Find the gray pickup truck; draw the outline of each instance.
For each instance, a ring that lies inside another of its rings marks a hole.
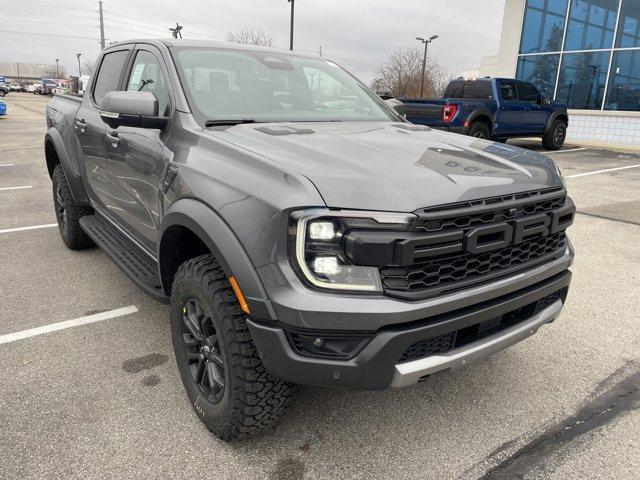
[[[329,60],[274,50],[212,42],[138,40],[109,45],[98,57],[97,67],[83,98],[55,95],[46,109],[45,161],[52,180],[55,210],[63,242],[73,250],[99,245],[139,288],[157,300],[168,304],[177,367],[194,410],[210,430],[225,440],[247,437],[275,424],[299,384],[370,389],[409,386],[437,372],[458,368],[517,343],[558,317],[568,294],[574,253],[566,234],[576,211],[557,166],[547,157],[515,147],[411,125],[351,75]]]

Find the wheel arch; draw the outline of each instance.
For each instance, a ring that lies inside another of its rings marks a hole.
[[[275,320],[275,314],[256,270],[239,240],[229,226],[215,211],[205,204],[194,199],[182,199],[172,205],[165,215],[160,228],[160,240],[158,244],[158,264],[162,286],[166,295],[170,296],[174,277],[180,265],[190,259],[206,253],[214,255],[229,278],[232,274],[236,279],[249,306],[252,316],[263,319]]]
[[[565,111],[555,111],[550,117],[547,122],[544,133],[547,134],[549,133],[553,125],[553,124],[556,120],[560,120],[564,121],[567,125],[569,124],[569,120],[568,113]]]
[[[45,135],[44,145],[46,166],[51,179],[55,168],[59,164],[62,166],[65,176],[70,187],[73,198],[78,205],[85,206],[91,206],[88,197],[76,164],[74,168],[60,133],[54,128],[50,128]]]
[[[465,130],[465,134],[472,124],[478,122],[482,122],[488,127],[490,134],[493,134],[494,126],[494,116],[492,112],[486,109],[479,109],[471,113],[467,118]]]

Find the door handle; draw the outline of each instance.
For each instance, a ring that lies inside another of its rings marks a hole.
[[[76,120],[75,125],[76,132],[80,133],[84,133],[86,129],[87,125],[85,121],[83,120]]]
[[[121,139],[118,137],[117,132],[113,132],[111,133],[106,133],[106,137],[113,147],[115,148],[121,143]]]

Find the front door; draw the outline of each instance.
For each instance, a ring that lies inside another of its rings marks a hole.
[[[165,132],[155,129],[122,126],[107,132],[108,168],[112,185],[113,203],[109,214],[119,219],[136,238],[151,250],[155,250],[158,232],[160,200],[161,194],[160,188],[161,178],[168,162],[164,147]],[[148,45],[135,50],[124,84],[125,90],[146,91],[153,93],[158,100],[159,107],[158,114],[162,116],[169,116],[172,108],[166,79],[168,77],[160,52]]]
[[[99,114],[101,102],[107,93],[118,89],[120,81],[130,50],[125,48],[111,52],[105,54],[98,68],[95,80],[90,91],[84,93],[86,97],[76,114],[74,127],[79,144],[81,155],[82,169],[89,196],[98,206],[107,209],[112,203],[111,187],[107,165],[108,161],[105,138],[108,127],[102,120]]]
[[[542,96],[536,88],[530,84],[522,82],[518,82],[518,93],[520,101],[529,105],[529,109],[525,113],[523,122],[526,133],[537,134],[542,134],[546,126],[546,121],[548,117],[547,108],[542,105]]]
[[[516,81],[505,80],[501,80],[498,86],[498,92],[500,96],[499,109],[496,116],[494,134],[497,138],[501,135],[517,135],[525,133],[524,121],[524,117],[530,105],[519,100]]]

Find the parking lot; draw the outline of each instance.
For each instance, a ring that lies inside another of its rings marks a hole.
[[[182,388],[172,353],[167,309],[141,293],[100,249],[72,252],[64,247],[57,229],[42,145],[45,130],[44,109],[48,98],[26,94],[8,95],[9,116],[0,119],[0,286],[2,309],[0,316],[0,478],[253,478],[260,479],[335,478],[398,479],[445,478],[639,478],[640,462],[640,154],[569,148],[550,154],[559,164],[579,212],[570,233],[577,253],[572,286],[563,316],[527,341],[463,370],[437,375],[416,387],[382,392],[361,392],[302,387],[290,410],[273,432],[245,442],[225,444],[209,433],[194,414]],[[77,319],[59,332],[50,325]]]

